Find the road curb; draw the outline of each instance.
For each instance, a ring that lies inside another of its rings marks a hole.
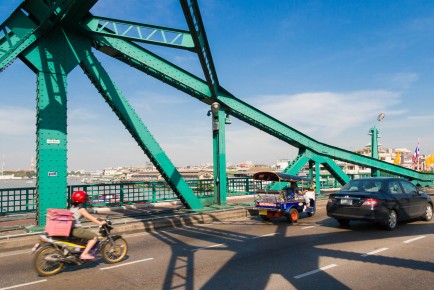
[[[113,233],[127,234],[153,231],[167,228],[180,228],[186,226],[192,226],[196,224],[203,224],[228,220],[240,218],[244,218],[250,216],[249,211],[243,208],[232,208],[230,209],[218,210],[209,212],[187,213],[155,217],[135,218],[130,217],[118,220],[113,220],[114,229]],[[28,234],[24,234],[4,236],[0,237],[0,253],[26,249],[26,248],[30,249],[38,240],[38,235],[42,233],[30,233]],[[89,229],[96,232],[98,227],[88,226]]]

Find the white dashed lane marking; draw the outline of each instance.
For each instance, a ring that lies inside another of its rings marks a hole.
[[[295,276],[294,277],[295,279],[299,279],[310,275],[318,273],[337,266],[336,264],[330,264],[332,265],[325,266],[315,270],[311,271]]]

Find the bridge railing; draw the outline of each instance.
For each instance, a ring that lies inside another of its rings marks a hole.
[[[135,182],[92,184],[69,185],[67,192],[67,200],[70,200],[71,194],[78,190],[85,190],[91,197],[90,206],[94,207],[109,206],[122,206],[128,204],[153,203],[164,201],[179,200],[165,181],[148,181],[146,182]],[[29,213],[36,211],[36,187],[27,187],[25,188],[12,188],[0,189],[0,214]],[[250,177],[240,177],[236,178],[228,178],[227,183],[227,196],[245,195],[252,194],[256,191],[264,189],[269,183],[265,181],[255,181]],[[185,180],[199,198],[209,198],[213,196],[214,192],[214,186],[213,179],[201,179],[197,180]],[[338,187],[334,179],[326,178],[321,178],[321,188]]]

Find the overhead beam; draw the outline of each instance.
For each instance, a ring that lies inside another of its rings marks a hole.
[[[238,99],[220,86],[218,97],[213,98],[204,81],[185,71],[168,61],[161,58],[139,46],[122,40],[109,37],[99,37],[94,38],[97,42],[97,48],[103,52],[163,81],[174,87],[187,93],[205,103],[210,104],[217,101],[225,108],[227,113],[297,148],[308,148],[317,154],[329,157],[333,159],[373,168],[377,168],[383,171],[394,173],[412,179],[426,181],[434,181],[434,174],[422,173],[376,159],[362,155],[320,142],[300,132],[280,121],[268,115],[248,104]]]
[[[206,82],[205,82],[196,76],[182,69],[162,58],[140,46],[130,42],[112,37],[97,35],[93,35],[94,47],[104,53],[119,60],[180,90],[192,96],[201,100],[210,105],[212,103],[210,90]]]
[[[115,37],[126,40],[164,46],[192,51],[196,49],[191,35],[189,31],[139,23],[102,17],[92,16],[88,16],[83,21],[83,27],[88,31],[93,34]]]
[[[177,196],[186,207],[195,210],[199,210],[204,207],[162,149],[126,99],[112,81],[108,74],[89,49],[85,57],[80,65],[85,73],[127,129],[161,174]]]
[[[199,8],[196,0],[180,0],[181,5],[190,31],[194,40],[195,46],[199,48],[197,52],[206,80],[211,92],[211,93],[214,98],[217,94],[220,85],[218,79],[207,38],[205,30]]]

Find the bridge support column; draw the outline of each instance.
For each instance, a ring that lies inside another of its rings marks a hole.
[[[378,146],[378,130],[375,126],[369,130],[369,135],[371,135],[371,157],[377,159],[379,159]],[[374,177],[378,177],[380,176],[380,172],[379,170],[375,168],[371,168],[371,176]]]
[[[216,102],[211,105],[212,121],[213,147],[213,157],[214,179],[214,203],[220,205],[226,205],[227,186],[226,163],[225,136],[225,112],[220,107],[219,103]]]
[[[67,204],[67,122],[66,75],[53,73],[39,72],[37,78],[37,120],[36,124],[37,128],[37,157],[36,161],[37,173],[37,192],[36,196],[37,210],[36,222],[38,226],[45,226],[46,221],[45,216],[48,208],[66,208]]]

